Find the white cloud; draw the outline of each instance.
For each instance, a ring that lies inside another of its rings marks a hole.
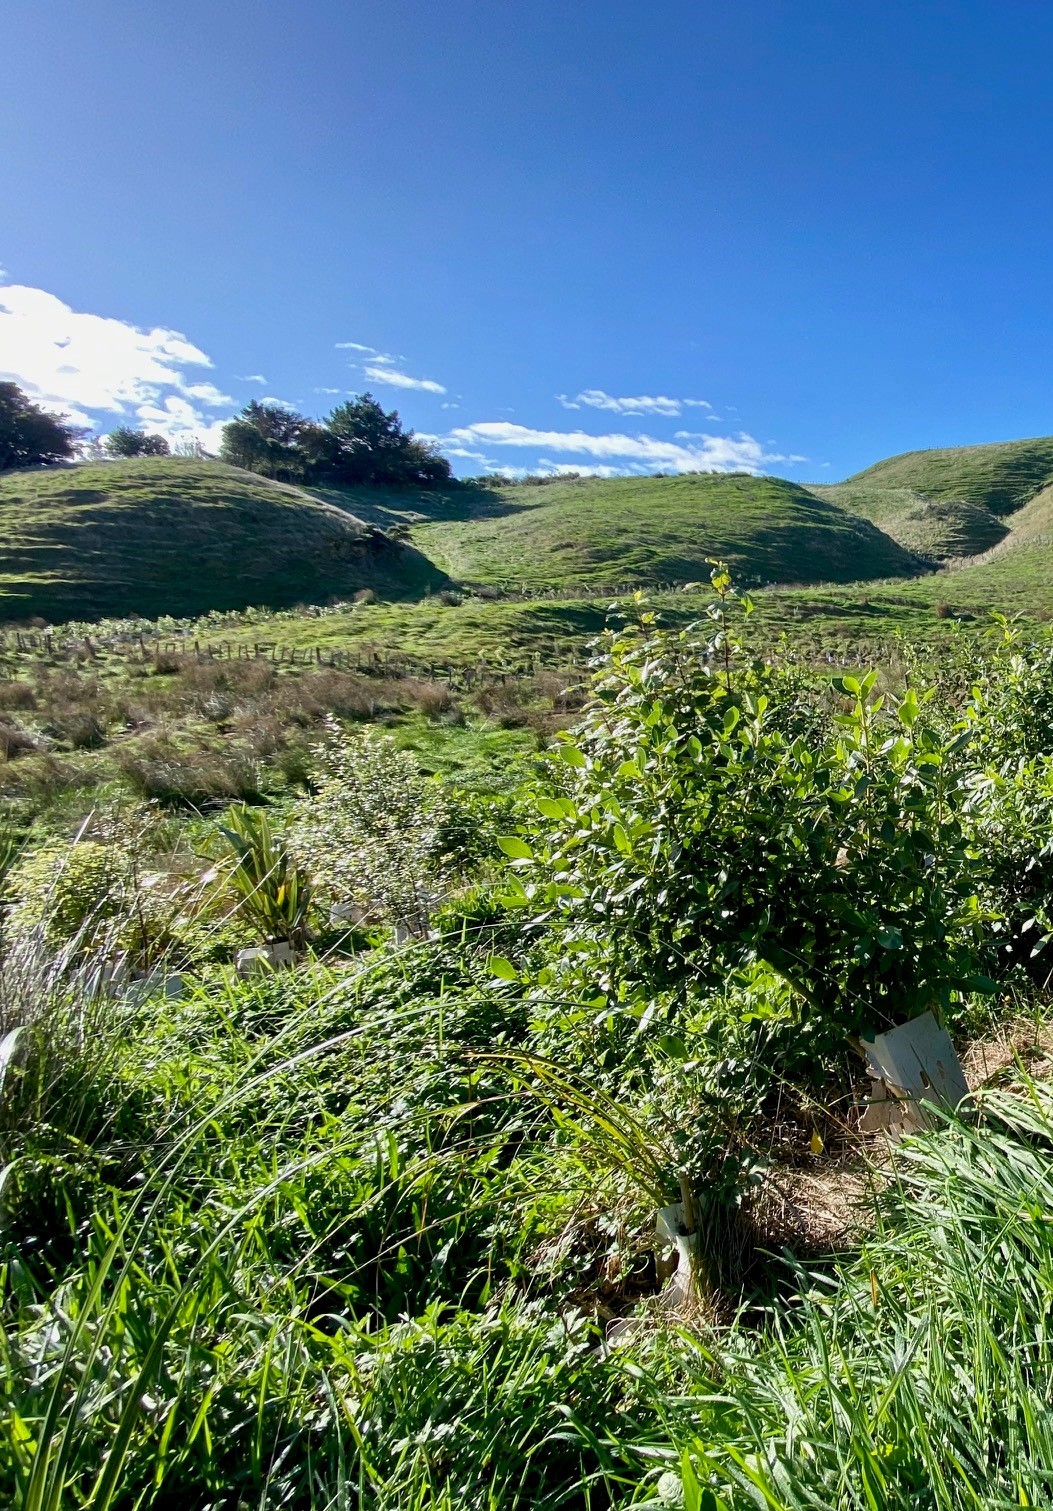
[[[248,383],[254,383],[263,385],[267,384],[268,380],[264,375],[256,373],[238,377],[237,381]]]
[[[537,467],[533,470],[536,474],[550,476],[561,476],[569,474],[585,477],[594,477],[609,478],[624,474],[624,469],[602,464],[556,463],[546,458],[540,458]]]
[[[265,395],[258,401],[262,404],[279,407],[285,409],[298,410],[299,406],[299,401],[294,401],[270,395]]]
[[[389,359],[381,358],[377,362],[366,364],[363,369],[366,377],[376,382],[407,389],[419,390],[431,393],[443,394],[447,392],[445,386],[433,380],[415,378],[387,364]]]
[[[212,436],[220,422],[212,422],[201,409],[230,407],[235,402],[212,383],[191,380],[184,369],[212,368],[212,360],[181,333],[159,325],[147,330],[118,319],[77,311],[48,291],[18,284],[0,284],[0,378],[15,381],[36,403],[68,415],[74,423],[104,430],[134,420],[174,439]]]
[[[556,395],[558,401],[567,409],[576,410],[584,406],[621,414],[679,417],[684,406],[712,408],[708,401],[694,399],[674,398],[662,395],[645,395],[622,397],[612,396],[600,389],[588,389],[578,393],[572,400],[565,395]]]
[[[444,447],[445,455],[473,462],[490,470],[497,466],[496,462],[481,452],[458,446]],[[439,438],[426,438],[437,440]]]
[[[188,396],[211,407],[227,407],[234,404],[235,400],[229,395],[222,393],[215,385],[208,383],[183,385],[182,392]]]
[[[363,353],[377,355],[377,349],[371,346],[351,341],[335,342],[335,349],[355,350]]]
[[[173,444],[186,440],[197,440],[208,452],[218,452],[222,439],[222,430],[228,421],[224,419],[206,422],[196,408],[185,399],[177,395],[169,395],[161,401],[139,405],[135,412],[136,428],[162,434]]]
[[[499,446],[531,448],[576,454],[608,462],[617,461],[630,470],[638,470],[641,464],[653,470],[675,471],[756,472],[773,463],[806,460],[800,457],[767,452],[755,438],[744,433],[734,436],[699,435],[691,446],[642,435],[631,436],[623,433],[594,435],[581,431],[543,431],[505,421],[491,421],[456,428],[447,434],[447,443],[475,447]]]
[[[340,389],[335,387],[315,387],[313,391],[317,394],[326,395],[338,395],[344,392]]]

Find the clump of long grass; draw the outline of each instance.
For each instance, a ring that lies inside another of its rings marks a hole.
[[[992,1094],[974,1123],[952,1120],[900,1147],[879,1205],[879,1226],[857,1257],[818,1274],[799,1274],[800,1294],[790,1309],[772,1312],[760,1338],[740,1330],[717,1343],[679,1337],[666,1355],[678,1387],[654,1398],[670,1439],[669,1462],[692,1482],[715,1510],[756,1505],[775,1511],[817,1511],[821,1508],[957,1511],[1050,1504],[1053,1494],[1053,1090],[1025,1081],[1021,1095]]]

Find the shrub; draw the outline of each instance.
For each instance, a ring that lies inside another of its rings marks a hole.
[[[36,705],[36,696],[33,686],[27,681],[16,679],[8,680],[0,679],[0,709],[18,710],[33,709]]]
[[[421,775],[412,756],[398,750],[392,739],[367,733],[349,738],[332,723],[326,743],[314,752],[321,768],[317,794],[303,802],[290,831],[290,841],[317,882],[338,902],[356,903],[378,916],[404,924],[417,934],[425,932],[436,879],[436,838],[441,806],[441,790],[435,781]]]
[[[125,916],[131,877],[126,857],[104,842],[82,839],[72,845],[54,840],[26,853],[13,865],[8,876],[8,891],[14,903],[10,922],[12,935],[40,931],[50,945],[57,947],[81,935],[86,943],[102,937],[116,919]]]
[[[136,796],[170,806],[202,809],[229,803],[233,800],[254,800],[260,798],[260,774],[256,763],[246,751],[235,749],[188,748],[163,737],[141,741],[135,748],[121,751],[116,763]]]
[[[874,695],[875,674],[836,681],[844,705],[822,742],[794,734],[795,709],[778,709],[779,680],[768,667],[746,661],[734,633],[730,581],[718,569],[708,634],[664,631],[640,600],[634,621],[605,641],[596,674],[594,702],[579,730],[561,745],[554,760],[555,792],[540,799],[532,841],[508,840],[505,845],[528,884],[517,900],[541,906],[556,928],[556,954],[578,960],[583,979],[601,987],[608,1000],[643,1017],[655,995],[720,985],[728,970],[761,959],[784,976],[832,1032],[847,1035],[887,1025],[988,983],[976,974],[983,918],[976,896],[982,868],[962,821],[971,796],[961,732],[948,739],[926,721],[923,699],[912,690],[893,708]]]

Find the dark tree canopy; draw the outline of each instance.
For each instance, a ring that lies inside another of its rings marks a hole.
[[[253,400],[245,407],[240,415],[224,427],[220,456],[223,461],[269,476],[285,480],[296,480],[305,478],[308,458],[313,452],[309,433],[317,429],[312,422],[290,409]]]
[[[45,465],[71,459],[82,432],[63,418],[50,413],[33,403],[17,385],[11,382],[0,382],[0,471]]]
[[[437,451],[412,433],[404,430],[397,411],[385,412],[372,394],[366,393],[339,406],[322,422],[312,421],[284,407],[252,401],[237,418],[224,428],[221,458],[227,462],[282,480],[335,484],[339,486],[419,486],[447,482],[451,475],[449,463]]]
[[[164,457],[170,454],[169,444],[163,436],[124,427],[120,427],[105,437],[104,448],[108,456],[115,458],[154,457]]]

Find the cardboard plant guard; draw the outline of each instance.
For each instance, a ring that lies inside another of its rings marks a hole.
[[[860,1123],[862,1132],[887,1130],[895,1137],[929,1126],[922,1102],[937,1103],[955,1111],[969,1091],[959,1059],[948,1034],[929,1010],[918,1017],[870,1040],[864,1037],[861,1041],[873,1083],[872,1097]]]

